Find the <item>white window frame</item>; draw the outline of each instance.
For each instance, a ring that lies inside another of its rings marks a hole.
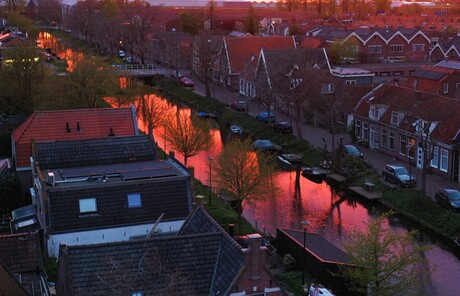
[[[356,85],[356,80],[346,80],[346,85]]]
[[[444,83],[443,86],[443,93],[448,93],[449,91],[449,84],[448,83]]]
[[[356,120],[355,125],[355,135],[360,138],[362,138],[362,129],[361,122],[360,120]]]
[[[368,50],[369,53],[381,53],[382,51],[382,45],[369,45]]]
[[[127,197],[128,207],[129,208],[131,209],[136,208],[141,208],[142,206],[142,201],[141,194],[139,193],[128,193]],[[136,200],[132,200],[135,198],[137,198]]]
[[[31,218],[23,221],[18,222],[16,225],[17,226],[16,229],[22,228],[28,226],[32,225],[36,222],[35,218]]]
[[[389,138],[388,149],[393,150],[394,150],[395,138],[395,133],[393,132],[389,132]]]
[[[393,52],[403,52],[403,44],[393,44],[395,45],[390,45],[390,51]]]
[[[391,124],[397,126],[399,123],[399,118],[398,114],[393,112],[392,115],[391,120]]]
[[[375,106],[371,106],[370,109],[370,118],[373,119],[377,119],[378,121],[379,117],[379,108]]]
[[[387,131],[386,129],[382,129],[381,132],[381,141],[380,146],[385,147],[386,149],[387,143]]]
[[[412,51],[415,52],[423,52],[425,49],[425,44],[413,44],[412,47]]]
[[[449,166],[448,160],[449,154],[448,150],[442,149],[441,147],[440,156],[440,160],[439,169],[444,172],[447,172],[448,170],[448,164]]]
[[[433,157],[430,164],[432,168],[438,168],[439,164],[439,147],[433,147]]]
[[[402,155],[406,156],[407,152],[406,153],[407,147],[407,136],[405,135],[400,135],[400,149],[399,154]]]
[[[363,122],[363,132],[362,139],[367,140],[369,140],[369,124],[367,122]]]
[[[96,213],[97,211],[97,202],[96,198],[81,198],[83,199],[79,199],[79,206],[80,214]]]

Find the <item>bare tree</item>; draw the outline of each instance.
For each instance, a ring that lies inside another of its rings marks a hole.
[[[437,144],[437,139],[432,135],[438,123],[439,122],[432,120],[428,121],[420,119],[415,122],[415,133],[419,139],[419,145],[422,149],[423,157],[422,169],[421,182],[421,193],[426,196],[426,177],[428,170],[431,166],[431,162],[434,156],[434,150],[440,148],[435,148]],[[417,147],[411,147],[406,151],[414,156],[414,149]]]
[[[241,217],[243,210],[242,206],[243,202],[259,200],[272,196],[276,196],[276,194],[279,190],[273,180],[274,165],[272,156],[263,152],[253,150],[249,138],[245,141],[233,141],[229,144],[225,146],[223,151],[212,164],[213,180],[219,189],[223,189],[231,193],[237,199],[233,206],[239,216],[239,230],[241,234]]]
[[[49,23],[54,23],[59,26],[59,29],[61,27],[62,23],[62,5],[61,0],[40,0],[38,1],[39,11],[39,16],[42,21]]]
[[[155,142],[154,137],[153,130],[158,127],[166,123],[168,118],[172,117],[171,111],[171,107],[169,106],[167,101],[154,94],[146,94],[137,97],[135,101],[136,111],[137,114],[148,127],[148,134],[151,138],[153,142]]]
[[[197,75],[203,79],[205,87],[207,97],[211,97],[211,83],[214,64],[216,60],[221,47],[221,38],[211,35],[206,32],[201,32],[203,33],[195,37],[194,48],[195,53],[194,58],[193,65]]]
[[[184,164],[187,165],[188,158],[195,156],[200,152],[209,149],[213,133],[211,129],[211,121],[204,119],[200,119],[178,111],[176,116],[172,116],[165,126],[164,139],[168,142],[172,149],[183,155],[184,159]]]
[[[95,36],[96,30],[99,26],[98,25],[100,20],[101,20],[99,12],[100,12],[102,3],[95,0],[88,0],[84,1],[77,1],[76,5],[73,7],[69,16],[69,24],[73,31],[77,33],[84,39],[92,42]]]

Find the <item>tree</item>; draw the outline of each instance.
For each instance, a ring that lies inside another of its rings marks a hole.
[[[10,172],[6,172],[0,176],[0,188],[3,188],[0,191],[0,214],[10,214],[12,210],[16,209],[19,205],[19,201],[18,196],[21,196],[21,190],[19,181],[15,175]]]
[[[211,90],[210,86],[212,78],[212,73],[214,65],[219,53],[221,45],[221,39],[204,32],[195,38],[194,46],[197,53],[197,60],[194,60],[194,67],[198,74],[204,81],[205,89],[207,97],[211,97]]]
[[[378,11],[385,11],[389,10],[391,3],[391,1],[389,0],[374,0],[376,9]]]
[[[289,35],[294,36],[302,34],[302,31],[299,25],[297,24],[292,24],[289,28]]]
[[[146,94],[137,97],[135,101],[136,112],[143,122],[147,124],[148,130],[148,134],[151,138],[153,142],[155,142],[154,137],[153,130],[158,127],[166,123],[167,119],[171,117],[171,108],[165,100],[163,100],[158,96],[154,94]]]
[[[209,28],[211,31],[215,29],[215,25],[216,11],[217,6],[215,2],[215,1],[212,0],[208,2],[208,19],[210,23],[210,28]]]
[[[185,113],[182,113],[178,111],[176,116],[172,116],[171,120],[168,121],[165,126],[164,137],[165,141],[168,142],[172,149],[183,155],[184,159],[184,165],[187,165],[188,158],[195,156],[200,152],[209,149],[211,144],[211,140],[213,136],[213,132],[210,128],[211,124],[210,120],[202,119],[197,119]]]
[[[39,61],[40,54],[37,48],[29,42],[21,41],[17,46],[2,50],[2,54],[6,61],[5,65],[0,68],[0,86],[1,92],[0,97],[2,97],[1,104],[8,112],[30,115],[34,111],[40,96],[44,90],[41,85],[48,73],[45,67]]]
[[[434,149],[440,149],[436,147],[437,141],[433,134],[438,122],[433,120],[428,121],[420,119],[415,122],[415,133],[419,138],[419,145],[422,149],[423,159],[422,167],[421,184],[421,193],[426,196],[426,176],[429,169],[431,165],[431,161],[434,156]],[[406,151],[410,154],[408,155],[414,155],[416,147],[412,147]]]
[[[334,64],[348,63],[358,57],[358,53],[357,49],[359,45],[358,40],[354,38],[350,38],[345,40],[337,40],[329,47],[328,54]]]
[[[104,97],[114,92],[113,90],[117,88],[118,82],[111,67],[104,64],[95,57],[89,57],[75,61],[75,69],[63,78],[63,88],[66,107],[71,108],[96,108],[105,106]]]
[[[38,2],[39,12],[39,16],[42,21],[46,23],[53,23],[57,24],[60,28],[62,24],[62,5],[61,0],[39,0]]]
[[[356,229],[350,236],[350,241],[344,245],[345,250],[347,251],[350,257],[350,265],[340,267],[340,274],[349,280],[350,286],[350,290],[374,296],[407,295],[422,295],[422,285],[425,277],[429,276],[430,270],[423,270],[427,267],[419,268],[421,264],[427,264],[423,254],[428,248],[419,244],[414,239],[417,232],[401,233],[392,231],[386,224],[387,219],[393,215],[393,211],[381,215],[369,222],[365,231]]]
[[[244,31],[254,35],[258,34],[259,30],[260,23],[259,21],[259,17],[255,14],[254,7],[251,5],[249,9],[247,14],[243,20]]]
[[[228,191],[236,200],[232,205],[238,214],[239,218],[239,230],[241,233],[241,216],[243,211],[242,206],[243,202],[261,200],[275,195],[278,189],[273,181],[274,163],[274,157],[263,152],[253,150],[249,138],[245,141],[233,141],[229,144],[225,146],[221,154],[212,162],[213,180],[218,188]]]
[[[193,36],[197,35],[203,28],[203,18],[201,14],[195,13],[184,12],[180,14],[179,23],[180,21],[180,26],[182,31],[188,33]]]

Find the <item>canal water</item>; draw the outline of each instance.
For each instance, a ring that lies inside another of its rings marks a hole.
[[[243,216],[254,226],[268,234],[275,235],[277,228],[286,228],[303,230],[302,221],[308,221],[307,231],[317,233],[335,245],[340,248],[349,238],[355,228],[364,230],[367,222],[374,219],[375,215],[384,211],[382,207],[336,191],[324,181],[316,183],[301,176],[300,181],[300,190],[295,190],[295,172],[286,168],[277,172],[275,177],[278,187],[282,189],[281,193],[274,198],[263,202],[247,203],[243,204]],[[426,284],[426,295],[432,295],[453,296],[460,295],[460,264],[460,247],[445,239],[408,221],[402,217],[393,217],[386,221],[386,226],[397,232],[407,232],[415,229],[420,232],[419,239],[420,243],[428,245],[430,249],[423,254],[428,260],[428,265],[420,268],[428,270],[432,268],[431,281]],[[232,140],[231,133],[225,128],[216,128],[213,135],[211,149],[203,151],[196,156],[189,158],[188,165],[195,167],[195,177],[204,184],[209,185],[210,163],[222,150],[225,144]],[[57,56],[68,61],[68,70],[72,71],[73,62],[83,57],[80,53],[76,53],[69,49],[64,48],[55,37],[47,33],[41,33],[39,40],[41,48],[50,48]],[[171,116],[177,112],[184,113],[193,116],[191,110],[187,108],[180,108],[152,94],[157,102],[170,105]],[[163,127],[159,127],[154,130],[155,140],[160,148],[166,151],[171,149],[163,140]],[[139,128],[144,131],[148,131],[146,125],[139,119]],[[176,152],[177,159],[183,162],[183,157]]]

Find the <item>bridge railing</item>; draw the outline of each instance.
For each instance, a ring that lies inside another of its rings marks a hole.
[[[143,71],[148,72],[154,74],[165,75],[167,70],[163,69],[157,69],[155,65],[151,64],[114,64],[113,67],[121,71],[127,71],[125,72],[132,71]]]

